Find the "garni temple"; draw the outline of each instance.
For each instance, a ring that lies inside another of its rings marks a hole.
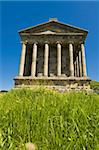
[[[63,90],[77,89],[81,90],[82,89],[89,89],[90,87],[90,79],[87,75],[86,60],[85,53],[85,49],[84,45],[88,31],[84,29],[80,28],[70,25],[59,22],[56,18],[52,18],[48,20],[50,21],[41,24],[24,29],[18,32],[21,38],[22,48],[19,69],[18,77],[17,75],[14,79],[15,85],[16,88],[27,87],[44,86],[53,89],[65,89]]]

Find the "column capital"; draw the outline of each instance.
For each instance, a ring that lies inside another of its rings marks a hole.
[[[24,41],[19,42],[22,44],[27,44],[29,42],[26,40]]]
[[[45,41],[44,44],[49,44],[49,41]]]
[[[27,43],[34,45],[34,44],[38,44],[38,42],[34,42],[30,41]]]
[[[85,45],[85,43],[83,42],[79,43],[82,45]]]
[[[35,43],[37,46],[38,42],[33,42],[33,46]]]
[[[27,42],[30,44],[33,44],[33,42],[31,41]]]
[[[74,41],[69,41],[68,44],[70,44],[74,45]]]
[[[84,41],[80,41],[79,44],[85,44],[85,42]]]
[[[62,44],[62,42],[60,41],[56,41],[56,44]]]

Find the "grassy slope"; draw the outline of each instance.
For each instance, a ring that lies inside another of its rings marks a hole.
[[[99,91],[99,82],[95,81],[96,80],[92,80],[90,85],[92,89],[97,90]]]
[[[39,150],[98,150],[99,142],[98,144],[99,138],[99,96],[98,94],[76,93],[69,93],[61,94],[42,89],[36,89],[32,91],[30,90],[13,90],[4,95],[0,97],[0,145],[2,150],[24,150],[24,144],[30,141],[36,144]]]

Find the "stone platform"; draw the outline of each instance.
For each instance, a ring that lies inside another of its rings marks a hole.
[[[32,88],[36,86],[42,86],[47,87],[51,89],[61,90],[65,91],[74,89],[75,90],[89,90],[90,88],[90,81],[91,81],[89,77],[30,77],[32,76],[28,77],[24,77],[18,76],[14,79],[15,83],[15,88]]]

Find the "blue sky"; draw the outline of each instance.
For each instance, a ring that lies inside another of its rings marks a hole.
[[[99,81],[99,3],[98,1],[90,2],[92,1],[87,2],[73,1],[68,2],[66,1],[59,1],[55,2],[49,1],[44,1],[37,2],[39,1],[23,2],[18,1],[14,2],[10,2],[0,2],[1,6],[0,19],[1,20],[0,29],[0,76],[1,74],[0,81],[0,90],[4,89],[8,89],[12,88],[14,84],[13,79],[17,74],[18,76],[18,68],[20,59],[21,49],[20,36],[19,38],[18,32],[21,28],[22,29],[41,23],[45,22],[49,20],[49,18],[54,17],[58,18],[59,21],[89,30],[89,33],[86,40],[86,46],[85,44],[86,52],[86,60],[87,64],[88,76],[92,79]]]

